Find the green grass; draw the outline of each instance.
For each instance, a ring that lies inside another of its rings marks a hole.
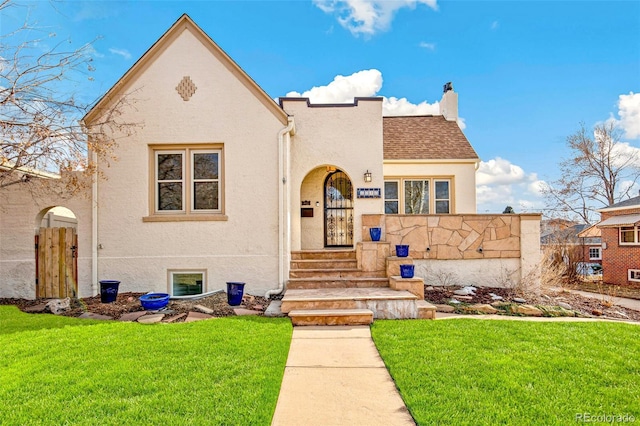
[[[0,306],[0,424],[70,424],[103,425],[146,424],[269,425],[274,412],[288,352],[292,330],[289,320],[251,317],[231,317],[191,323],[144,325],[135,323],[99,322],[43,315],[24,314],[12,306]]]
[[[513,321],[483,321],[462,319],[442,321],[376,321],[372,327],[372,334],[377,347],[414,419],[421,425],[440,424],[472,425],[519,424],[562,425],[575,423],[578,412],[594,415],[631,415],[640,420],[640,326],[619,323],[544,323]]]

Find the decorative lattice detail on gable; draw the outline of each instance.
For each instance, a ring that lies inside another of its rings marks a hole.
[[[177,91],[184,101],[188,101],[192,97],[195,92],[197,88],[189,76],[184,76],[176,88]]]

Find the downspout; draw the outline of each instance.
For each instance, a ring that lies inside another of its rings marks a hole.
[[[288,196],[287,185],[289,181],[289,135],[295,133],[295,125],[293,117],[289,116],[287,126],[280,130],[278,134],[278,164],[279,174],[278,179],[279,183],[279,215],[278,232],[279,236],[278,247],[278,288],[270,290],[265,293],[265,298],[282,293],[285,289],[286,282],[285,271],[287,268],[288,257],[286,251],[288,248],[289,230],[288,207]]]
[[[91,254],[91,280],[92,296],[98,294],[98,216],[98,160],[96,152],[92,152],[92,161],[95,167],[92,179],[92,195],[91,199],[92,219],[91,241],[92,245]]]

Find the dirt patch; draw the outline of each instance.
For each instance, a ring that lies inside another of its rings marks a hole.
[[[230,306],[227,302],[227,294],[222,292],[194,300],[171,300],[165,310],[173,311],[172,315],[194,311],[196,305],[203,306],[213,311],[212,315],[216,317],[235,316],[234,308],[240,308],[254,310],[262,314],[270,302],[262,297],[250,295],[244,295],[242,304],[238,306]],[[138,293],[126,292],[119,293],[115,302],[111,303],[101,303],[100,296],[71,300],[71,309],[59,315],[75,317],[87,312],[108,316],[117,319],[126,313],[144,311],[138,298],[145,293]],[[36,299],[32,300],[20,299],[0,299],[0,305],[14,305],[23,311],[46,304],[51,299]]]
[[[476,304],[490,304],[497,301],[492,295],[501,297],[503,301],[510,302],[518,298],[524,299],[526,304],[542,306],[556,306],[560,303],[570,305],[571,309],[583,317],[596,317],[616,319],[636,321],[640,322],[640,312],[613,304],[610,296],[602,293],[601,297],[595,298],[586,297],[573,293],[569,290],[559,290],[545,289],[539,294],[520,294],[511,289],[498,288],[478,287],[474,295],[465,297],[455,296],[454,291],[462,287],[437,287],[425,286],[425,300],[431,303],[444,305],[449,304],[455,307]],[[450,303],[453,298],[461,302],[459,305]]]

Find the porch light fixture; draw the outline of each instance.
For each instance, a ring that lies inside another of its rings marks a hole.
[[[364,174],[364,182],[368,183],[371,182],[372,182],[372,173],[367,170]]]

